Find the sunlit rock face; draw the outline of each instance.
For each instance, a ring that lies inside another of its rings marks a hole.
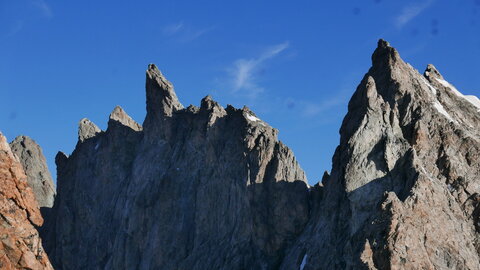
[[[149,65],[146,74],[147,115],[142,126],[128,116],[122,108],[116,107],[110,116],[107,130],[103,131],[87,119],[80,120],[79,138],[76,148],[70,156],[60,153],[56,156],[58,193],[53,210],[44,227],[45,246],[56,269],[278,269],[287,248],[302,231],[308,220],[310,211],[308,187],[304,173],[290,150],[277,139],[277,131],[258,118],[248,108],[236,109],[230,106],[224,108],[208,96],[202,100],[200,107],[191,106],[184,108],[177,98],[172,85],[154,65]]]
[[[36,227],[41,226],[43,221],[37,201],[18,157],[12,151],[5,137],[0,132],[0,269],[30,269],[34,270],[49,269],[53,269],[42,246],[42,242]]]
[[[372,66],[359,85],[349,103],[348,111],[340,130],[340,143],[333,158],[333,168],[330,176],[326,176],[322,186],[315,187],[322,196],[314,206],[313,215],[303,233],[289,250],[280,269],[298,269],[303,262],[303,269],[480,269],[479,259],[480,243],[480,203],[480,118],[478,98],[463,95],[444,79],[433,65],[429,65],[423,75],[401,59],[398,52],[381,39],[372,57]]]

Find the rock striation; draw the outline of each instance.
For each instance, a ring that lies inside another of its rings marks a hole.
[[[331,174],[325,177],[323,185],[312,188],[319,194],[312,217],[296,243],[289,249],[280,269],[411,269],[479,269],[480,235],[479,217],[480,209],[480,117],[477,99],[463,95],[444,79],[433,65],[429,65],[423,75],[402,60],[398,52],[385,41],[380,40],[372,58],[372,66],[361,82],[348,105],[348,111],[340,130],[340,143],[335,152]]]
[[[30,269],[34,270],[49,269],[53,269],[43,249],[41,241],[36,227],[41,226],[43,221],[39,208],[32,190],[27,182],[27,178],[18,158],[12,151],[4,136],[0,132],[0,269]]]
[[[201,102],[200,107],[192,106],[184,108],[179,101],[171,84],[154,65],[149,65],[146,75],[147,114],[143,125],[136,123],[120,107],[116,107],[110,116],[107,129],[103,131],[87,119],[81,119],[77,146],[69,157],[60,152],[56,157],[58,193],[51,213],[44,227],[45,246],[56,269],[271,269],[278,268],[287,248],[302,231],[309,218],[310,209],[308,188],[305,175],[291,151],[276,138],[278,131],[261,120],[248,108],[236,109],[231,106],[224,108],[207,95]]]
[[[13,153],[18,157],[27,177],[27,181],[34,193],[39,206],[40,207],[53,207],[54,199],[56,193],[54,184],[44,156],[41,147],[33,140],[26,136],[18,136],[10,143],[10,147]]]

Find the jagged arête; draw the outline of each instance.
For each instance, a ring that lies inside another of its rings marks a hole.
[[[238,109],[229,106],[225,109],[208,96],[201,101],[201,106],[184,108],[179,102],[171,84],[152,63],[146,73],[147,114],[143,126],[135,122],[120,107],[116,107],[110,116],[107,130],[103,131],[87,119],[80,120],[78,144],[70,157],[60,152],[57,156],[58,194],[50,219],[46,222],[44,235],[45,245],[54,266],[60,269],[268,269],[278,268],[287,248],[302,231],[309,218],[309,194],[305,176],[290,150],[278,140],[276,130],[255,116],[248,108]]]

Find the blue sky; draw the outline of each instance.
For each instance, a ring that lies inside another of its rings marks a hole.
[[[432,0],[282,1],[114,1],[0,0],[0,129],[10,141],[19,134],[29,135],[42,146],[51,170],[55,176],[54,156],[58,150],[71,153],[77,141],[77,127],[79,119],[86,117],[105,129],[109,113],[119,104],[136,120],[142,124],[145,114],[144,80],[147,64],[155,63],[175,86],[178,95],[184,105],[198,105],[201,98],[209,94],[222,105],[249,106],[259,117],[280,130],[280,139],[292,148],[312,184],[317,182],[325,170],[330,170],[333,152],[339,141],[338,131],[350,97],[370,65],[370,57],[379,38],[384,38],[400,51],[402,57],[420,71],[432,62],[447,79],[465,94],[480,95],[480,4],[480,0]]]

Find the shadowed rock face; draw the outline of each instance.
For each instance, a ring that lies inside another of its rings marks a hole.
[[[476,106],[475,98],[463,96],[441,76],[434,66],[429,65],[423,76],[401,59],[397,51],[381,39],[372,57],[372,66],[358,87],[349,104],[349,110],[340,129],[341,140],[334,156],[331,175],[324,180],[324,187],[315,187],[321,197],[305,230],[288,252],[280,269],[297,269],[304,261],[304,269],[480,269],[479,259],[480,167],[480,108]]]
[[[35,227],[41,226],[43,222],[37,202],[31,188],[27,182],[27,177],[18,159],[11,150],[4,136],[0,132],[0,269],[32,269],[36,270],[45,269],[52,269],[48,258],[44,252],[39,235]]]
[[[25,136],[19,136],[10,143],[11,151],[18,157],[27,176],[27,181],[34,193],[40,207],[52,207],[54,202],[55,193],[55,189],[52,178],[47,166],[45,158],[39,145],[29,137]]]
[[[238,109],[229,106],[225,109],[209,97],[202,99],[200,107],[190,106],[184,109],[178,100],[171,84],[154,65],[150,65],[146,75],[147,114],[143,127],[131,119],[119,106],[110,115],[107,131],[103,131],[85,118],[80,122],[79,140],[73,153],[68,157],[61,152],[56,156],[58,194],[51,214],[44,227],[46,247],[56,269],[277,269],[288,245],[301,233],[309,217],[309,194],[304,173],[290,150],[277,139],[277,131],[256,117],[248,108]]]

